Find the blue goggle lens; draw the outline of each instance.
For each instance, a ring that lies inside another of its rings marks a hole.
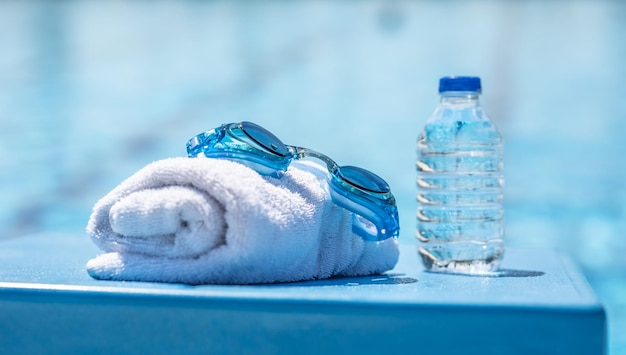
[[[242,130],[248,137],[261,146],[267,150],[281,156],[285,156],[289,153],[288,149],[284,143],[273,134],[262,127],[250,122],[242,122],[240,126]]]
[[[358,167],[350,166],[341,166],[340,170],[343,180],[356,187],[362,189],[376,193],[386,193],[390,192],[390,187],[382,178],[367,170]]]

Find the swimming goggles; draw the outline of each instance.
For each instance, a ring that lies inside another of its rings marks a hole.
[[[330,174],[328,181],[332,200],[338,205],[353,212],[353,232],[365,239],[376,241],[398,236],[399,230],[398,213],[395,200],[387,183],[377,175],[364,169],[352,166],[339,166],[327,156],[309,149],[285,144],[269,131],[251,122],[225,124],[215,129],[200,134],[190,139],[186,144],[188,157],[196,157],[202,154],[207,157],[234,160],[251,168],[261,174],[280,178],[294,159],[315,158],[325,163]]]

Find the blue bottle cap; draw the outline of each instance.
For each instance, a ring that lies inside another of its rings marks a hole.
[[[449,76],[440,78],[439,85],[439,93],[454,91],[470,92],[474,92],[481,93],[481,81],[479,77],[463,76]]]

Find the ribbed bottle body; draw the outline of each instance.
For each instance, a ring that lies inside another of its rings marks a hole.
[[[503,178],[502,140],[496,128],[479,106],[476,100],[445,102],[440,105],[426,125],[417,142],[417,198],[418,202],[417,217],[417,237],[420,242],[419,253],[427,270],[471,274],[490,273],[498,268],[504,252],[504,225],[502,200]]]

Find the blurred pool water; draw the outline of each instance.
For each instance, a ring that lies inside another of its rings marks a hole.
[[[626,353],[626,210],[625,167],[626,95],[626,3],[611,1],[388,1],[348,2],[320,1],[151,2],[11,1],[0,3],[0,194],[0,238],[12,238],[43,231],[82,234],[93,204],[122,180],[151,161],[185,154],[185,142],[193,135],[226,122],[252,120],[268,128],[287,143],[313,148],[344,164],[363,166],[388,180],[398,200],[401,223],[400,243],[415,243],[415,144],[418,132],[437,103],[437,79],[445,74],[481,75],[484,87],[482,101],[505,138],[505,177],[506,241],[508,246],[558,248],[573,256],[608,309],[610,353]]]

